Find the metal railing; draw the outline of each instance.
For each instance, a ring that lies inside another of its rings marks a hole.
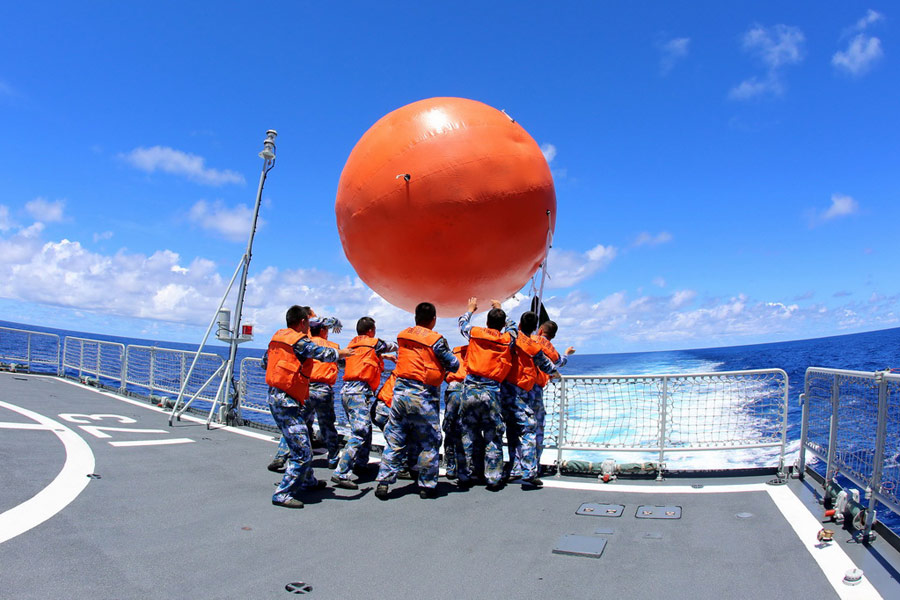
[[[179,394],[191,363],[196,353],[189,351],[137,345],[128,345],[126,355],[126,384],[149,390],[149,393],[163,392],[175,395]],[[186,393],[200,400],[211,402],[215,399],[217,389],[221,383],[224,360],[220,355],[212,353],[201,353],[185,389]]]
[[[5,327],[0,327],[0,362],[5,363],[9,369],[17,369],[21,366],[30,371],[38,372],[57,373],[60,367],[60,336],[51,333],[37,332]]]
[[[799,462],[800,474],[805,472],[808,452],[825,462],[825,488],[840,475],[866,491],[868,502],[863,538],[868,538],[875,518],[876,501],[896,514],[900,514],[900,375],[884,371],[868,372],[812,367],[806,370],[804,392],[801,397],[802,411],[800,458]]]
[[[239,372],[239,380],[241,403],[241,409],[261,413],[270,414],[267,398],[267,392],[268,388],[265,383],[265,372],[262,368],[262,360],[258,358],[245,358],[241,360]]]
[[[96,377],[99,382],[106,384],[110,381],[117,382],[119,388],[124,388],[125,370],[125,346],[119,343],[66,336],[64,340],[64,347],[61,366],[61,371],[66,375],[66,368],[76,371],[79,378],[89,374]]]
[[[613,376],[564,376],[544,391],[548,425],[555,416],[556,426],[546,432],[546,447],[552,447],[554,439],[560,465],[565,451],[608,451],[641,453],[659,462],[659,471],[665,468],[670,453],[759,449],[758,459],[771,460],[776,458],[779,470],[783,468],[787,429],[788,377],[782,369],[667,375]]]

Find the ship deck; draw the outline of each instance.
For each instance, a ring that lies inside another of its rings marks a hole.
[[[839,529],[834,543],[820,545],[815,534],[823,527],[815,482],[791,480],[785,485],[767,485],[772,475],[600,483],[595,479],[547,476],[543,490],[526,490],[513,485],[493,494],[480,486],[464,492],[442,478],[437,499],[421,500],[412,481],[399,481],[387,502],[376,500],[371,478],[356,491],[331,488],[306,495],[302,511],[275,507],[269,502],[277,476],[264,468],[275,450],[275,438],[255,430],[213,428],[188,417],[168,428],[168,414],[142,400],[126,398],[53,377],[0,372],[0,596],[6,598],[289,598],[289,583],[314,598],[410,597],[431,598],[763,598],[900,598],[900,555],[882,539],[867,547],[848,540],[850,534]],[[605,543],[598,558],[554,552],[569,534],[590,549]],[[666,506],[681,510],[680,518],[644,518],[642,506]],[[606,510],[575,514],[584,503],[623,506],[621,516],[598,516]],[[862,583],[854,587],[841,583],[845,572],[854,566],[866,572]],[[316,476],[328,479],[323,456],[316,457]]]

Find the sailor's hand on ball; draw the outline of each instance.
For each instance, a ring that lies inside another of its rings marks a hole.
[[[478,305],[477,304],[477,298],[475,297],[470,297],[468,301],[467,311],[470,313],[475,313],[477,310]]]

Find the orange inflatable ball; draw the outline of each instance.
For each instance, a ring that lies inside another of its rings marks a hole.
[[[354,146],[340,177],[335,206],[338,229],[345,254],[361,279],[390,303],[411,312],[420,301],[433,302],[442,318],[461,315],[470,296],[479,297],[481,310],[489,307],[490,298],[505,300],[524,286],[543,260],[548,234],[556,224],[556,197],[550,169],[538,145],[521,126],[504,113],[483,103],[463,98],[431,98],[401,107],[378,120]]]

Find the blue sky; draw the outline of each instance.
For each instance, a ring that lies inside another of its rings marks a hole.
[[[561,326],[560,341],[594,353],[748,344],[878,329],[900,325],[900,283],[894,273],[900,238],[896,233],[900,163],[896,18],[890,4],[693,2],[633,5],[606,3],[269,3],[252,7],[217,3],[49,3],[6,7],[0,34],[0,319],[116,334],[198,341],[243,251],[261,163],[256,156],[267,128],[278,129],[278,164],[267,181],[248,289],[247,318],[256,323],[260,339],[279,326],[287,305],[305,302],[350,324],[364,314],[374,315],[386,336],[407,325],[408,315],[386,304],[359,281],[343,254],[335,225],[334,198],[342,166],[356,141],[379,117],[412,101],[435,96],[465,96],[508,111],[541,144],[555,177],[558,207],[548,307]],[[523,310],[521,296],[504,303],[515,316]],[[452,338],[452,319],[438,327]]]

